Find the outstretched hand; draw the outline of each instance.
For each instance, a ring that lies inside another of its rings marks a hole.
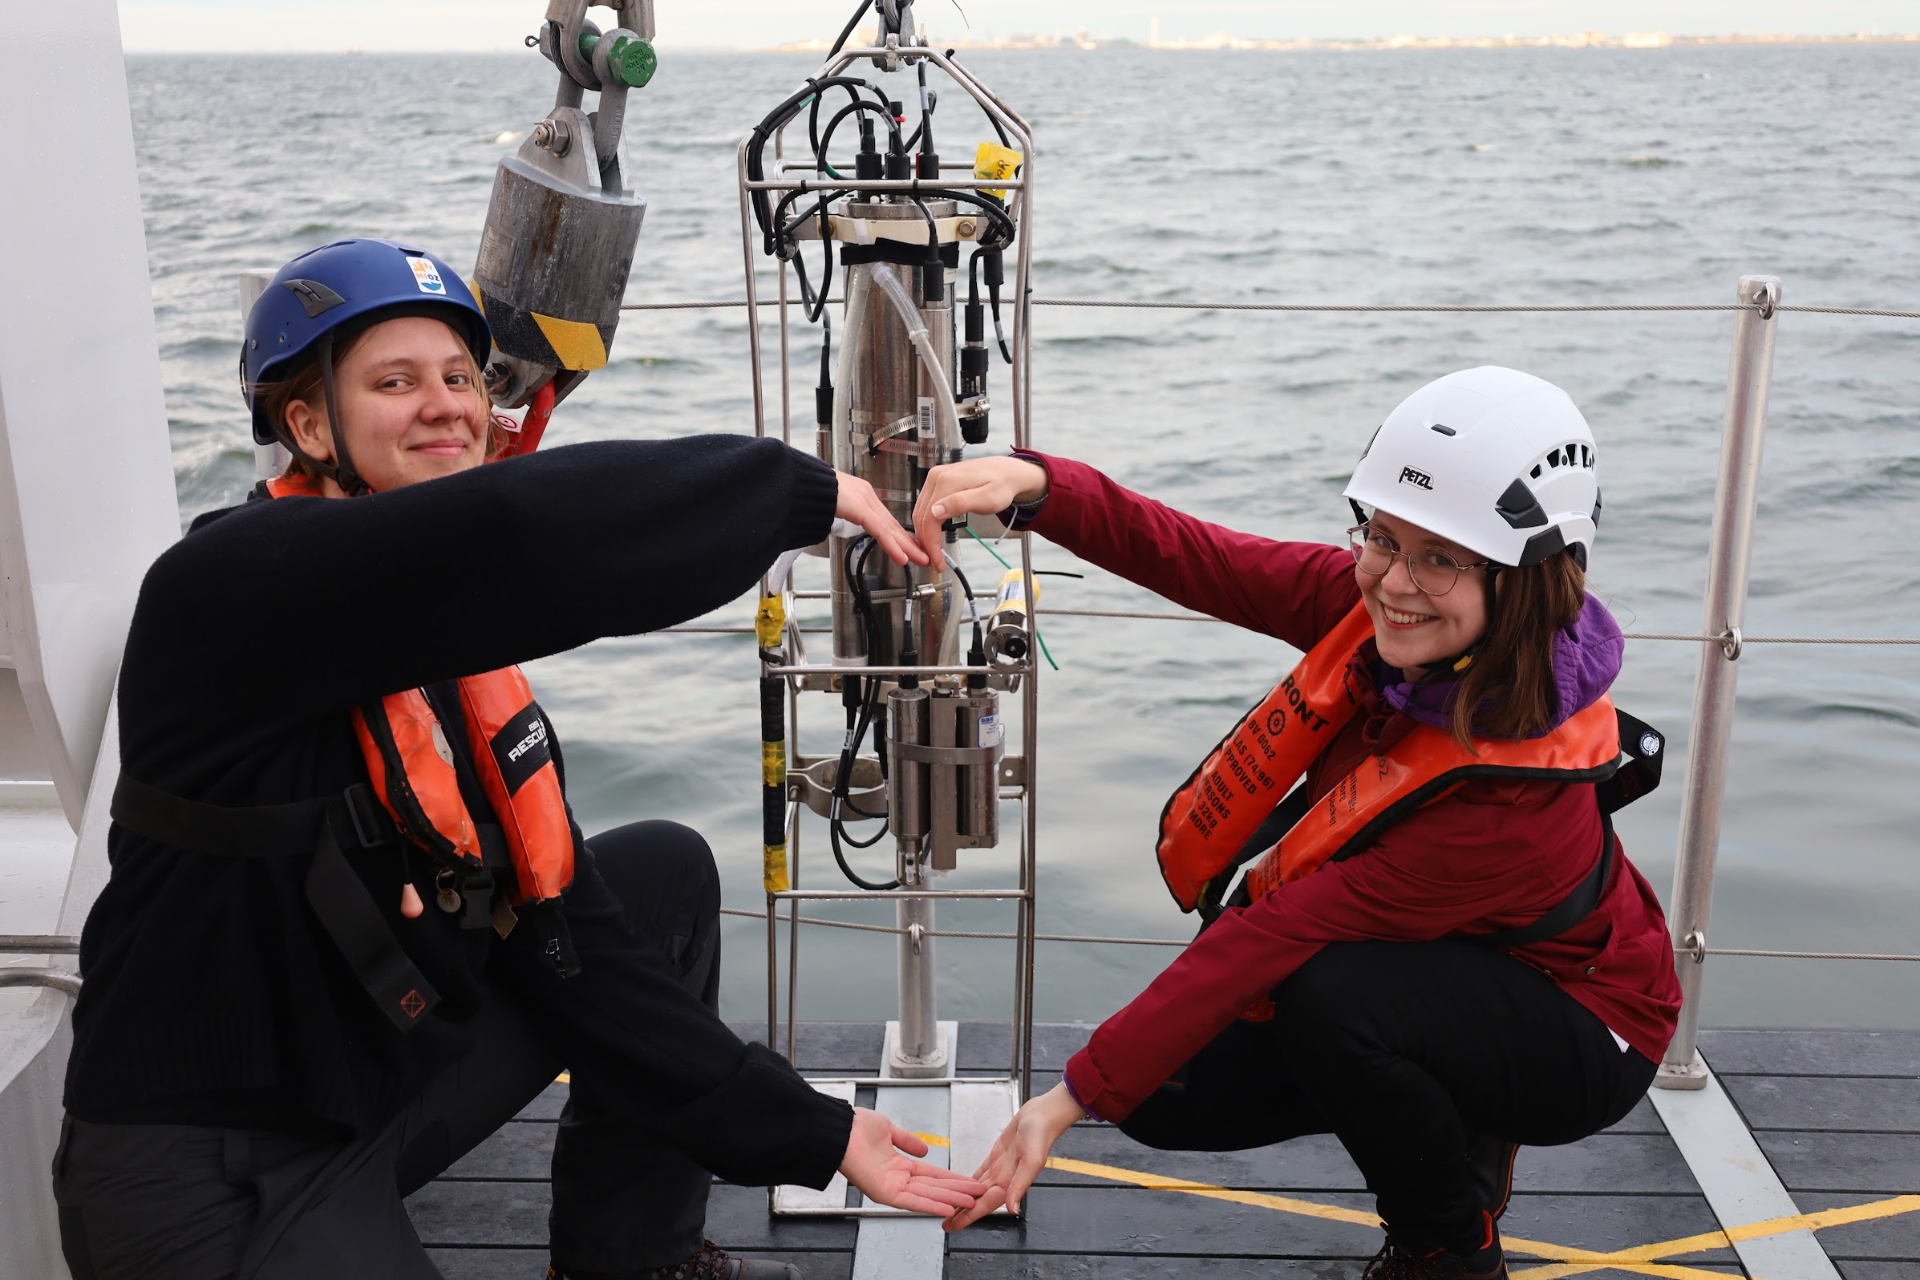
[[[1018,502],[1034,502],[1048,494],[1049,474],[1043,466],[1017,457],[988,457],[934,467],[928,474],[914,513],[915,535],[931,555],[942,547],[942,522],[966,513],[995,514]]]
[[[949,1218],[944,1229],[957,1231],[991,1213],[1003,1203],[1018,1213],[1022,1199],[1045,1166],[1051,1149],[1064,1132],[1087,1114],[1062,1083],[1023,1105],[1003,1131],[974,1177],[989,1188],[974,1204]]]
[[[862,526],[884,553],[897,565],[928,565],[931,558],[887,509],[869,482],[847,472],[837,472],[839,487],[835,516]]]
[[[944,1218],[975,1207],[977,1199],[988,1190],[984,1185],[958,1172],[912,1158],[926,1155],[929,1147],[923,1140],[870,1109],[854,1108],[854,1121],[840,1172],[872,1202]]]

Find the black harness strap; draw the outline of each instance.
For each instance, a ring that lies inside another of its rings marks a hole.
[[[1228,890],[1239,869],[1260,856],[1276,844],[1308,814],[1315,800],[1305,785],[1299,785],[1287,793],[1236,854],[1228,865],[1207,884],[1197,906],[1203,922],[1202,930],[1216,919],[1230,902]],[[1244,893],[1238,893],[1235,900],[1246,897]]]
[[[1616,844],[1610,814],[1602,813],[1603,840],[1601,853],[1593,869],[1566,897],[1540,917],[1528,925],[1489,934],[1467,935],[1467,940],[1484,945],[1505,948],[1519,948],[1566,933],[1586,919],[1598,906],[1611,879],[1616,860]]]
[[[213,856],[243,859],[312,856],[304,883],[305,896],[325,930],[384,1015],[404,1033],[440,1001],[436,990],[407,956],[361,880],[344,857],[340,836],[349,835],[358,848],[378,847],[391,841],[393,827],[364,785],[356,784],[340,796],[271,806],[227,807],[186,800],[121,774],[110,806],[113,820],[134,833],[164,845]]]

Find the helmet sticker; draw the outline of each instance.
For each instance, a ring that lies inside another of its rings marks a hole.
[[[1400,473],[1398,483],[1403,484],[1411,484],[1429,491],[1433,490],[1433,480],[1430,474],[1410,466],[1403,466]]]
[[[417,285],[422,293],[445,296],[447,292],[444,282],[433,262],[424,256],[407,255],[407,259],[413,271]]]

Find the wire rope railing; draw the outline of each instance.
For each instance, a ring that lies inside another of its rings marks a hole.
[[[1698,960],[1704,956],[1859,961],[1920,962],[1920,955],[1881,953],[1855,953],[1707,948],[1680,948],[1678,953]],[[1191,940],[1144,938],[1119,936],[1034,933],[1035,941],[1077,944],[1146,946],[1185,948]],[[862,932],[900,935],[906,931],[893,926],[801,916],[798,924]],[[1020,935],[1009,932],[945,930],[923,930],[922,936],[983,940],[1016,940]],[[721,908],[721,915],[764,921],[764,912],[734,908]],[[780,917],[780,922],[791,924],[793,917]]]
[[[1920,955],[1707,948],[1682,948],[1680,954],[1697,957],[1704,955],[1758,958],[1779,958],[1854,961],[1920,962]],[[79,937],[54,935],[0,935],[0,954],[76,954],[80,949]],[[1185,948],[1189,940],[1093,935],[1035,933],[1036,941],[1076,944],[1150,946]],[[797,921],[803,925],[873,933],[900,934],[904,931],[893,926],[802,916]],[[981,940],[1017,940],[1018,934],[998,931],[924,930],[926,936]],[[764,911],[721,907],[721,915],[764,921]],[[781,922],[791,922],[791,917],[782,917]]]
[[[1887,646],[1920,645],[1920,637],[1751,636],[1733,633],[1715,635],[1686,633],[1622,632],[1623,638],[1629,640],[1704,643],[1716,643],[1736,649],[1748,644]],[[1107,619],[1194,622],[1226,625],[1224,620],[1198,613],[1080,609],[1037,608],[1034,615]],[[662,634],[751,635],[756,631],[751,625],[686,625],[663,628]],[[830,627],[801,627],[802,634],[829,634]]]
[[[1920,319],[1920,311],[1792,305],[1765,306],[1755,303],[1643,303],[1505,304],[1400,304],[1276,303],[1237,301],[1121,300],[1046,298],[1035,297],[1031,305],[1069,308],[1299,313],[1466,314],[1669,313],[1755,312],[1765,316],[1785,312],[1866,317]],[[745,308],[749,303],[743,299],[626,303],[619,308],[624,311],[660,311]],[[802,305],[797,298],[787,305]]]

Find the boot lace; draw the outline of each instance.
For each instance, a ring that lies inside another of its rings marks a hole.
[[[1361,1280],[1445,1280],[1458,1275],[1461,1269],[1459,1257],[1444,1250],[1429,1254],[1411,1252],[1389,1238],[1363,1270]]]
[[[661,1268],[647,1273],[648,1280],[732,1280],[736,1270],[729,1254],[710,1241],[703,1241],[703,1245],[696,1255],[674,1266]]]

